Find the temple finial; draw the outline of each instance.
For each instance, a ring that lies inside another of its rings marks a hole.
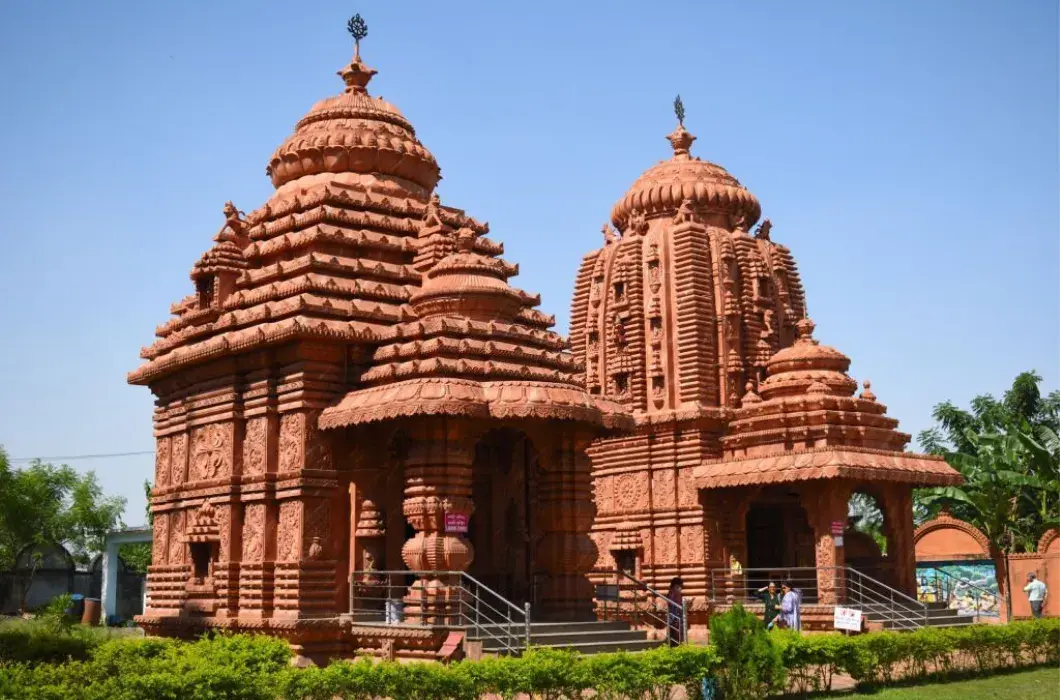
[[[346,91],[367,94],[366,86],[377,71],[366,65],[361,59],[359,51],[360,41],[368,35],[368,26],[360,14],[356,14],[347,22],[347,29],[355,41],[355,54],[351,63],[338,73],[343,79],[346,85]]]
[[[354,61],[360,60],[359,48],[359,44],[362,39],[366,38],[368,31],[367,24],[359,13],[351,17],[347,24],[347,30],[352,35],[355,40],[355,54]]]
[[[679,93],[675,98],[673,103],[674,111],[680,126],[683,126],[685,115],[685,109]]]
[[[679,94],[673,101],[674,112],[678,120],[678,125],[672,133],[666,137],[670,141],[676,159],[687,160],[690,158],[689,152],[692,142],[697,138],[688,132],[684,127],[685,109]]]

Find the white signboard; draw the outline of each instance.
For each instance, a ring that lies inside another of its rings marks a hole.
[[[834,609],[834,627],[838,630],[846,630],[860,632],[862,628],[862,611],[856,609],[836,606]]]

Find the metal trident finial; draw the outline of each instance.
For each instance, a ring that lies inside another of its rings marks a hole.
[[[677,95],[673,102],[674,110],[676,116],[678,120],[680,125],[683,126],[683,122],[685,117],[685,109],[680,95]]]
[[[347,29],[355,40],[355,56],[359,58],[359,42],[366,37],[368,33],[367,24],[359,13],[349,19],[347,25]]]

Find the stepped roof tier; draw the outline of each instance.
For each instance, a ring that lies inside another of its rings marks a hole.
[[[367,85],[376,72],[362,61],[358,49],[351,63],[339,72],[346,86],[342,94],[317,102],[275,153],[266,170],[276,190],[264,205],[244,217],[230,202],[225,206],[226,221],[213,246],[192,269],[197,292],[172,306],[174,318],[156,330],[158,340],[140,353],[147,362],[129,375],[131,383],[151,384],[190,366],[260,348],[300,341],[349,344],[363,347],[361,373],[351,384],[359,388],[322,414],[320,427],[337,427],[381,418],[426,413],[563,418],[615,427],[632,423],[619,404],[586,394],[580,382],[581,369],[562,338],[550,330],[555,320],[535,309],[541,298],[511,287],[507,281],[519,269],[498,257],[504,247],[485,236],[489,228],[456,208],[443,206],[434,191],[441,174],[433,155],[420,143],[411,124],[392,104],[368,94]]]
[[[851,360],[836,349],[819,344],[813,337],[814,323],[806,318],[797,323],[798,338],[793,345],[776,353],[768,364],[769,377],[760,385],[760,394],[750,384],[722,442],[723,458],[705,463],[694,471],[700,488],[711,488],[822,479],[845,478],[860,481],[892,481],[926,485],[948,485],[960,483],[960,476],[940,457],[903,452],[911,436],[897,431],[898,421],[885,415],[886,407],[877,401],[867,380],[861,396],[854,396],[858,384],[846,374]]]

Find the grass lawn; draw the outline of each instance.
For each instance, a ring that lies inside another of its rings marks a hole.
[[[1002,674],[978,679],[885,689],[871,695],[872,698],[883,700],[915,700],[919,699],[940,700],[1005,700],[1018,698],[1022,700],[1053,700],[1060,697],[1060,668],[1042,668],[1033,670]]]

